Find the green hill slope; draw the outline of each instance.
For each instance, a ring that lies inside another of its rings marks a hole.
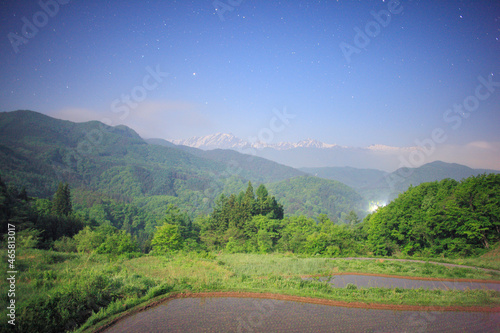
[[[410,188],[387,206],[380,208],[374,213],[368,216],[364,221],[369,227],[368,238],[374,253],[378,255],[390,255],[394,253],[401,252],[412,255],[417,254],[424,256],[445,255],[464,255],[479,254],[481,249],[485,249],[499,240],[500,224],[500,175],[496,174],[473,176],[458,182],[452,179],[445,179],[439,182],[424,183]]]
[[[500,173],[500,171],[495,170],[475,169],[462,165],[454,163],[448,163],[440,161],[435,161],[416,168],[401,168],[391,173],[386,174],[375,181],[363,187],[355,187],[358,192],[369,200],[387,202],[397,197],[401,193],[407,190],[411,185],[415,186],[427,182],[439,181],[448,178],[458,181],[472,176],[476,176],[485,173]]]
[[[309,176],[302,176],[267,185],[269,193],[277,197],[284,206],[285,214],[301,214],[310,217],[315,217],[319,214],[326,214],[333,220],[340,221],[351,211],[355,211],[358,215],[363,216],[367,207],[364,199],[351,188],[344,184],[336,181]]]
[[[356,189],[368,186],[374,183],[386,174],[386,172],[375,169],[361,169],[350,167],[323,167],[319,168],[301,168],[300,170],[315,176],[327,179],[336,180]]]
[[[221,192],[231,192],[243,190],[249,180],[255,183],[273,182],[303,174],[299,171],[267,160],[244,155],[233,151],[206,152],[196,149],[186,149],[177,146],[149,144],[130,128],[123,126],[111,127],[96,121],[77,123],[55,119],[33,111],[0,112],[0,175],[5,181],[18,187],[26,187],[30,195],[40,197],[49,197],[54,193],[60,181],[69,182],[72,188],[83,188],[87,191],[96,191],[128,201],[139,198],[148,198],[154,196],[164,196],[175,197],[177,201],[192,206],[202,206],[207,208]]]

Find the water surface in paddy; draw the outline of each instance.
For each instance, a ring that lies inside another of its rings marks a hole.
[[[352,308],[268,299],[221,297],[212,298],[178,298],[125,318],[104,331],[108,333],[121,332],[139,332],[143,333],[158,332],[306,332],[479,332],[483,333],[500,331],[500,313],[456,312],[438,312],[373,310]]]
[[[490,289],[500,291],[500,283],[467,282],[457,281],[443,281],[421,280],[408,279],[389,277],[358,275],[336,275],[336,276],[320,278],[319,281],[328,281],[334,287],[343,288],[350,283],[359,287],[368,288],[373,287],[390,288],[419,289],[417,288],[432,289],[440,289],[444,290],[451,289],[463,290],[467,289]]]

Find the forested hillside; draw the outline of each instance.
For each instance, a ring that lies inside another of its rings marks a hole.
[[[314,217],[320,214],[326,214],[335,221],[342,222],[346,215],[353,211],[363,217],[368,207],[362,197],[351,188],[344,184],[337,181],[324,179],[310,176],[301,176],[268,185],[269,191],[278,197],[284,205],[286,214],[304,215],[310,217]]]
[[[302,175],[299,171],[265,160],[231,151],[220,150],[205,152],[193,148],[164,146],[147,143],[125,126],[110,127],[98,122],[91,122],[78,124],[54,119],[31,111],[0,113],[0,131],[2,210],[2,231],[8,221],[18,221],[27,234],[41,247],[90,251],[96,242],[102,245],[100,252],[114,251],[118,243],[134,251],[149,252],[154,246],[154,235],[166,224],[174,225],[166,233],[179,232],[176,248],[254,252],[284,251],[324,254],[373,253],[377,255],[390,255],[395,253],[451,256],[477,254],[498,240],[500,218],[499,175],[491,174],[468,178],[460,182],[450,179],[412,187],[387,206],[370,215],[360,224],[367,208],[364,199],[351,188],[340,182]],[[252,182],[258,188],[254,193]]]
[[[245,191],[228,195],[221,194],[216,200],[210,213],[193,218],[185,211],[172,204],[165,205],[161,218],[149,213],[147,209],[128,204],[120,204],[106,198],[91,198],[100,202],[89,209],[79,204],[73,206],[71,202],[79,202],[81,198],[73,199],[68,184],[59,184],[58,189],[50,199],[30,198],[25,191],[6,184],[0,179],[0,219],[3,235],[7,232],[7,223],[15,223],[20,247],[52,249],[64,252],[93,252],[117,256],[151,252],[164,253],[181,250],[190,251],[215,251],[259,253],[284,252],[325,255],[348,255],[366,252],[365,237],[354,213],[350,224],[337,225],[324,214],[316,215],[315,219],[300,215],[286,216],[282,205],[276,197],[270,194],[264,185],[260,184],[255,192],[250,181]]]
[[[133,223],[125,224],[125,228],[147,228],[165,213],[167,204],[175,204],[193,217],[210,211],[216,198],[222,193],[229,195],[245,189],[248,181],[258,184],[275,182],[303,175],[301,171],[257,157],[228,150],[205,151],[188,147],[176,146],[160,140],[146,142],[130,128],[123,126],[111,127],[97,121],[76,123],[56,119],[31,111],[0,112],[0,175],[5,182],[27,190],[30,196],[48,199],[56,190],[59,182],[66,182],[71,186],[76,206],[89,218],[98,221],[114,221],[114,225],[121,228],[124,222],[112,217],[110,211],[114,211],[116,207],[126,215],[131,211],[139,212]],[[324,207],[320,211],[332,217],[341,213],[347,214],[353,208],[335,206],[330,203],[320,204]],[[307,200],[299,198],[300,202],[284,203],[287,212],[309,211]],[[317,190],[316,185],[312,184],[311,192]]]
[[[466,166],[454,163],[448,163],[440,161],[436,161],[414,168],[402,168],[386,175],[373,184],[364,188],[368,191],[378,190],[386,193],[389,200],[396,198],[398,194],[407,190],[411,185],[416,186],[422,183],[442,180],[448,178],[460,181],[471,176],[476,176],[485,173],[500,173],[498,170],[473,169]]]
[[[354,211],[340,219],[329,219],[327,215],[319,213],[311,217],[298,214],[292,215],[286,214],[281,197],[276,197],[261,183],[255,192],[250,181],[245,191],[228,195],[220,194],[209,213],[192,218],[188,212],[172,204],[164,204],[162,211],[150,212],[147,208],[129,204],[118,203],[107,198],[94,197],[99,203],[88,208],[80,202],[82,198],[73,198],[69,185],[61,183],[51,199],[30,198],[24,189],[18,189],[0,180],[0,217],[2,224],[2,233],[6,233],[6,223],[15,223],[21,244],[30,247],[51,248],[61,251],[97,252],[118,255],[136,252],[168,252],[180,250],[243,252],[257,253],[286,252],[332,256],[345,255],[390,255],[399,254],[431,257],[438,256],[454,257],[480,254],[498,242],[500,233],[500,175],[490,174],[467,178],[461,182],[449,179],[412,187],[387,206],[366,217],[361,224]],[[302,181],[317,181],[305,178],[289,182],[299,187]]]
[[[365,219],[370,247],[376,255],[389,255],[399,252],[411,255],[416,254],[427,256],[444,255],[460,255],[464,256],[480,253],[483,249],[487,249],[499,240],[500,232],[500,174],[484,174],[477,176],[472,176],[460,182],[450,179],[446,179],[439,182],[424,183],[415,187],[411,187],[388,205],[379,209]]]
[[[411,185],[414,186],[427,182],[438,181],[449,178],[459,181],[471,176],[476,176],[485,173],[500,173],[498,170],[475,169],[462,165],[454,163],[448,163],[440,161],[434,161],[415,168],[401,168],[389,173],[373,169],[360,169],[347,167],[302,168],[300,170],[319,177],[339,181],[353,188],[368,201],[383,202],[387,202],[397,197],[401,193],[407,190]]]
[[[355,189],[359,189],[371,185],[384,176],[386,172],[374,169],[361,169],[350,167],[323,167],[319,168],[301,168],[300,170],[312,175],[323,178],[339,181]]]
[[[177,148],[148,144],[132,130],[124,126],[109,127],[99,122],[75,123],[59,120],[31,111],[0,112],[0,147],[3,177],[9,181],[14,180],[17,184],[31,187],[31,193],[40,196],[47,196],[55,189],[59,180],[69,181],[75,187],[81,185],[91,186],[105,191],[109,194],[117,194],[133,197],[141,195],[174,195],[179,190],[185,189],[206,190],[211,185],[224,186],[224,179],[234,176],[256,182],[271,182],[302,174],[301,172],[263,159],[252,158],[252,164],[242,162],[249,157],[232,151],[219,153],[219,158],[206,158],[204,152],[193,149],[187,152]],[[274,171],[264,174],[261,169]]]

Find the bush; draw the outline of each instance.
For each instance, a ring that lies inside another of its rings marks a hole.
[[[65,236],[64,236],[59,239],[55,241],[54,240],[53,246],[54,250],[61,252],[77,252],[77,242],[72,238]]]
[[[241,253],[245,252],[245,248],[244,243],[238,240],[233,237],[230,237],[227,243],[225,248],[228,253]]]
[[[62,287],[46,295],[39,295],[26,302],[19,312],[15,328],[19,332],[62,332],[71,330],[81,325],[91,316],[93,312],[97,312],[115,299],[115,295],[112,290],[110,279],[102,275],[95,275],[83,278]],[[47,278],[52,274],[49,272]]]
[[[41,238],[40,236],[42,232],[40,230],[29,228],[31,229],[26,229],[18,232],[16,236],[17,247],[23,249],[27,249],[36,248]],[[7,235],[3,236],[6,237]]]
[[[119,230],[112,226],[108,225],[103,225],[94,230],[92,230],[89,226],[80,231],[74,238],[78,252],[86,252],[88,253],[94,251],[101,254],[108,254],[119,255],[139,251],[136,243],[132,238],[130,234],[122,230]]]
[[[338,246],[334,245],[329,245],[331,246],[327,246],[326,250],[324,252],[325,255],[329,257],[338,257],[336,256],[340,255],[340,249]]]
[[[166,223],[159,227],[158,226],[151,243],[154,253],[159,254],[164,254],[172,251],[179,250],[182,246],[183,240],[180,233],[177,225],[176,225]]]

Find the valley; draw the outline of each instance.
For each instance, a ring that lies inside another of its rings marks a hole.
[[[100,331],[128,313],[134,313],[172,298],[209,293],[286,299],[310,303],[321,302],[339,307],[374,308],[389,306],[401,311],[431,307],[437,311],[465,311],[496,312],[500,303],[500,259],[498,255],[500,219],[500,176],[497,171],[472,169],[461,165],[435,162],[411,170],[398,184],[388,184],[400,172],[387,173],[380,170],[339,167],[295,169],[260,157],[222,149],[206,150],[173,144],[164,140],[144,140],[131,129],[123,126],[110,127],[98,122],[76,123],[54,119],[32,111],[0,112],[1,206],[0,215],[5,247],[10,234],[15,235],[15,260],[11,264],[16,270],[16,330],[20,332]],[[381,279],[421,279],[420,288],[405,288],[411,282],[389,285]],[[7,306],[10,298],[3,297],[2,328],[8,327]],[[1,266],[8,271],[8,254],[3,250]],[[439,281],[438,287],[428,287],[429,280]],[[468,283],[468,288],[449,288],[455,286]],[[7,279],[0,286],[7,289]],[[441,265],[437,261],[456,265]]]

